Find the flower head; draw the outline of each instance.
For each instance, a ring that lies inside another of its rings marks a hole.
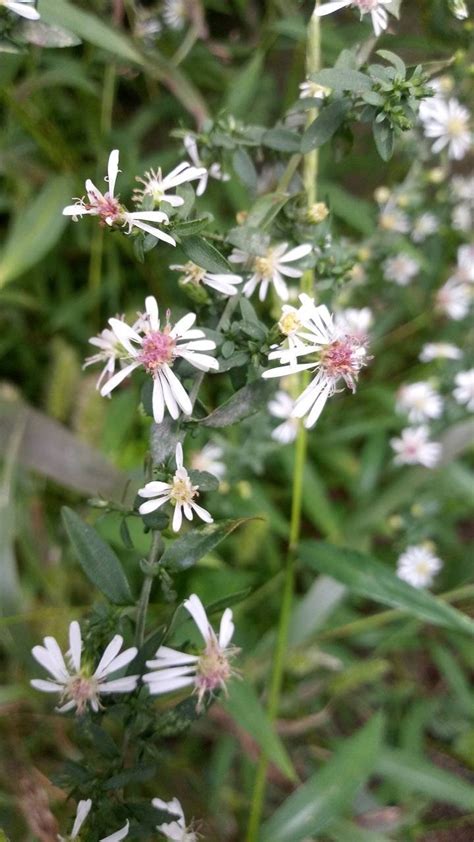
[[[316,8],[316,15],[321,16],[326,15],[344,8],[351,7],[358,9],[362,18],[366,14],[371,14],[372,23],[374,34],[378,37],[388,27],[388,17],[387,12],[384,6],[390,3],[390,0],[331,0]]]
[[[167,176],[163,176],[160,167],[156,170],[151,169],[145,173],[144,177],[137,176],[136,180],[141,183],[143,187],[134,189],[133,200],[137,203],[141,203],[145,197],[151,197],[154,203],[158,205],[164,202],[174,207],[178,207],[184,204],[184,198],[168,192],[180,185],[197,179],[201,179],[207,172],[204,167],[197,167],[193,166],[187,162],[183,162],[173,169]]]
[[[400,556],[397,563],[397,574],[399,578],[407,582],[415,588],[421,588],[428,587],[432,584],[434,577],[442,567],[442,562],[439,558],[435,556],[430,547],[422,544],[408,547]]]
[[[312,245],[304,244],[288,250],[288,243],[282,243],[276,246],[268,247],[262,255],[250,255],[236,248],[229,257],[229,261],[238,264],[251,264],[251,277],[245,284],[243,291],[246,296],[250,297],[258,286],[259,288],[259,301],[265,300],[269,286],[273,285],[275,292],[283,301],[287,301],[289,297],[289,290],[282,276],[293,278],[301,278],[303,270],[286,265],[301,259],[312,251]]]
[[[384,275],[385,279],[393,282],[400,286],[405,286],[409,284],[411,280],[415,277],[419,270],[419,264],[417,260],[404,253],[400,253],[397,255],[386,259],[383,265]]]
[[[157,300],[150,295],[145,301],[146,313],[141,321],[142,332],[120,320],[112,317],[109,322],[113,332],[126,351],[127,356],[122,359],[128,364],[110,378],[101,388],[101,395],[106,396],[137,368],[142,367],[153,379],[153,393],[152,398],[154,419],[158,424],[163,420],[165,407],[174,419],[178,418],[180,410],[187,415],[192,414],[192,405],[189,397],[173,370],[174,363],[179,358],[185,359],[190,365],[203,371],[218,370],[218,362],[207,353],[215,348],[215,342],[206,338],[203,330],[192,328],[196,318],[195,314],[190,313],[183,317],[172,327],[168,321],[163,326],[160,321]]]
[[[39,20],[40,15],[36,8],[36,0],[0,0],[0,6],[3,6],[11,11],[24,18],[31,20]]]
[[[429,419],[439,418],[443,410],[443,400],[429,382],[420,381],[413,383],[404,385],[398,390],[397,395],[396,407],[397,411],[408,415],[408,419],[414,423],[419,423]]]
[[[304,82],[299,85],[300,94],[300,98],[312,98],[322,100],[326,98],[331,93],[331,89],[307,78]]]
[[[450,319],[457,321],[462,320],[468,314],[472,298],[472,290],[468,284],[457,280],[454,275],[440,287],[436,293],[435,302],[437,309]]]
[[[209,177],[221,181],[227,181],[231,178],[227,173],[223,172],[221,166],[218,162],[214,162],[209,167],[205,168],[205,172],[201,177],[198,185],[196,189],[196,195],[201,196],[206,190]],[[195,167],[203,167],[195,138],[191,135],[185,135],[183,142],[186,152],[193,163]]]
[[[71,834],[66,837],[58,836],[58,842],[73,842],[73,840],[80,842],[79,834],[83,824],[90,812],[92,805],[92,801],[88,799],[86,800],[82,800],[78,803],[75,820],[73,826]],[[98,841],[100,842],[119,842],[127,837],[129,828],[129,822],[127,821],[123,828],[108,836]]]
[[[232,610],[228,608],[223,612],[218,637],[210,624],[201,601],[197,595],[193,594],[184,602],[184,606],[191,615],[201,634],[206,647],[197,655],[183,653],[165,646],[159,648],[154,659],[146,662],[153,671],[144,675],[143,679],[148,685],[151,694],[163,694],[187,687],[192,687],[198,698],[198,710],[202,709],[204,699],[207,694],[212,696],[217,690],[226,690],[226,685],[233,673],[229,660],[238,652],[234,647],[229,646],[234,630]]]
[[[71,216],[74,221],[85,215],[98,216],[101,224],[111,227],[126,227],[129,234],[135,227],[174,246],[176,245],[175,240],[168,234],[150,223],[169,223],[168,216],[163,212],[158,210],[129,212],[115,194],[116,181],[119,170],[119,150],[113,150],[110,154],[108,162],[108,174],[105,180],[108,184],[108,190],[103,194],[89,178],[85,184],[88,199],[81,199],[63,209],[63,215]]]
[[[429,431],[427,427],[423,426],[411,427],[402,430],[400,438],[392,438],[390,443],[396,454],[394,462],[397,464],[404,465],[410,465],[419,464],[429,468],[434,468],[438,464],[442,450],[440,443],[429,441]]]
[[[209,441],[201,450],[193,453],[191,457],[191,465],[192,469],[210,473],[218,479],[222,479],[226,472],[226,465],[222,460],[224,451],[220,446]]]
[[[164,0],[163,14],[163,18],[167,26],[172,29],[179,30],[183,28],[188,18],[189,4],[189,0]]]
[[[439,226],[437,218],[433,213],[425,212],[418,217],[414,222],[411,234],[413,241],[417,243],[422,242],[437,231]]]
[[[53,680],[33,679],[30,684],[36,689],[48,693],[59,693],[61,705],[57,711],[65,712],[75,709],[78,715],[83,714],[89,705],[95,713],[100,709],[100,695],[131,692],[135,689],[138,679],[138,675],[109,680],[109,676],[126,666],[136,657],[137,650],[134,646],[120,653],[123,643],[123,638],[116,634],[105,650],[94,672],[88,663],[81,663],[82,649],[82,640],[80,627],[78,621],[73,621],[69,628],[69,650],[67,654],[67,665],[56,639],[52,637],[44,637],[44,646],[35,646],[32,651],[33,656],[52,676]]]
[[[183,265],[178,264],[169,266],[173,270],[179,271],[182,273],[180,281],[184,284],[205,285],[227,296],[231,296],[237,294],[238,290],[236,285],[240,284],[244,281],[241,276],[229,273],[221,274],[211,273],[194,263],[190,261]]]
[[[170,802],[166,802],[158,798],[154,798],[152,801],[153,806],[160,811],[166,811],[176,818],[170,822],[162,823],[156,827],[170,842],[197,842],[198,838],[197,834],[192,830],[192,826],[187,827],[182,806],[177,798],[173,798]]]
[[[447,359],[456,360],[462,358],[462,350],[453,344],[442,342],[438,343],[428,343],[423,346],[419,356],[420,361],[425,362],[429,362],[438,359]]]
[[[466,408],[470,411],[474,411],[474,369],[470,369],[470,370],[458,373],[455,378],[456,387],[453,392],[453,395],[458,404],[466,404]]]
[[[432,152],[437,153],[446,148],[449,158],[456,160],[462,159],[471,147],[472,141],[472,134],[469,126],[470,116],[469,111],[454,98],[446,100],[442,95],[438,94],[431,99],[421,103],[419,112],[425,136],[435,140],[432,147]]]
[[[207,523],[212,523],[213,519],[209,512],[196,503],[195,499],[198,495],[199,486],[193,486],[187,470],[183,465],[183,453],[182,446],[179,442],[176,447],[176,461],[177,469],[170,483],[151,481],[138,491],[139,496],[147,498],[147,502],[140,505],[139,510],[140,514],[144,515],[156,510],[167,502],[174,506],[174,512],[172,522],[173,531],[178,532],[182,525],[183,514],[191,522],[194,513]]]

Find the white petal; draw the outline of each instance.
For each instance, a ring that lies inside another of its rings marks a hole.
[[[153,331],[158,331],[160,327],[159,310],[157,301],[154,296],[148,296],[145,300],[145,306],[146,312],[149,318],[150,326]]]
[[[127,366],[119,371],[108,380],[101,389],[99,393],[103,396],[106,396],[124,380],[130,375],[132,371],[136,369],[140,364],[135,362]]]
[[[14,0],[10,0],[7,5],[10,10],[15,12],[19,15],[27,19],[32,20],[36,20],[40,19],[40,14],[34,7],[29,5],[25,5],[21,2],[14,2]]]
[[[219,369],[219,365],[218,360],[213,357],[192,351],[180,351],[179,356],[188,361],[191,365],[200,370],[205,371],[213,370],[218,371]]]
[[[193,501],[189,504],[196,513],[204,522],[208,523],[212,523],[213,519],[209,512],[205,509]]]
[[[40,691],[49,693],[58,692],[63,692],[64,688],[64,684],[58,684],[51,681],[40,679],[32,679],[30,682],[31,686]]]
[[[123,828],[108,836],[100,840],[100,842],[121,842],[128,834],[129,826],[129,822],[127,821]]]
[[[101,682],[99,684],[99,690],[100,694],[108,694],[126,692],[133,692],[136,688],[140,676],[135,675],[133,676],[125,676],[121,678],[109,681]]]
[[[310,428],[314,426],[324,408],[326,402],[329,396],[330,390],[330,385],[328,384],[324,390],[320,394],[310,412],[305,422],[305,427]]]
[[[315,9],[315,14],[318,16],[323,16],[351,5],[352,0],[331,0],[331,1],[320,6]]]
[[[176,242],[171,236],[160,229],[153,227],[142,221],[136,218],[132,218],[132,214],[126,214],[124,215],[127,220],[134,226],[140,229],[173,246],[176,246]]]
[[[96,677],[101,679],[105,676],[115,673],[132,662],[136,656],[138,651],[136,647],[130,647],[124,651],[112,660],[107,667],[102,669],[102,670],[99,676],[96,670]]]
[[[213,340],[207,339],[198,339],[186,343],[182,350],[187,350],[206,351],[215,350],[216,344]]]
[[[127,349],[132,356],[136,356],[138,352],[136,346],[132,344],[134,342],[141,346],[142,342],[142,339],[138,333],[130,326],[121,320],[112,317],[108,320],[113,332],[122,345]]]
[[[198,656],[187,654],[166,646],[161,646],[157,651],[154,660],[146,662],[147,666],[154,667],[158,667],[167,663],[172,664],[189,664],[194,663],[198,660]]]
[[[227,647],[234,633],[235,627],[233,621],[233,611],[228,607],[224,612],[221,619],[219,634],[219,645],[223,650]]]
[[[92,805],[92,799],[88,799],[86,800],[81,800],[78,804],[77,808],[75,821],[73,826],[71,835],[71,839],[74,839],[78,835],[81,828],[91,809]]]
[[[44,637],[44,647],[38,646],[33,648],[32,653],[35,658],[52,674],[55,679],[62,681],[70,676],[67,668],[60,648],[55,639],[51,637]]]
[[[145,211],[129,212],[127,215],[130,220],[137,221],[141,221],[161,223],[165,222],[168,223],[169,219],[168,215],[162,211],[154,210],[156,211]]]
[[[287,286],[283,279],[277,270],[274,270],[272,280],[275,290],[277,294],[283,301],[287,301],[289,297],[289,291]]]
[[[284,263],[296,261],[310,253],[312,250],[312,246],[309,244],[303,244],[292,249],[281,257],[279,259],[278,263]]]
[[[117,634],[113,638],[104,651],[104,652],[94,673],[94,677],[99,678],[103,675],[107,675],[107,668],[119,652],[123,644],[123,637]]]
[[[119,161],[119,150],[115,149],[110,153],[108,161],[108,176],[106,180],[108,183],[109,189],[108,191],[110,196],[113,197],[114,193],[117,176],[119,171],[118,167]]]
[[[185,334],[194,323],[196,319],[196,314],[192,313],[188,313],[177,322],[174,326],[170,332],[170,336],[174,338],[181,337]]]
[[[187,676],[194,675],[196,671],[195,665],[191,664],[189,665],[182,665],[172,668],[165,668],[149,673],[143,675],[143,679],[146,683],[151,682],[167,681],[171,679],[179,678]]]
[[[192,594],[183,604],[184,608],[190,613],[200,632],[203,638],[206,643],[213,635],[204,607],[200,599],[196,594]]]
[[[147,501],[139,506],[139,512],[142,516],[150,513],[156,510],[170,500],[170,495],[167,496]]]
[[[161,386],[163,393],[164,400],[167,408],[172,418],[176,420],[179,417],[180,411],[177,403],[172,392],[170,385],[164,376],[160,380]]]
[[[137,492],[140,497],[149,498],[169,492],[171,487],[169,483],[158,481],[151,481],[142,488]]]
[[[76,672],[79,672],[81,667],[81,662],[82,642],[80,625],[76,620],[70,623],[69,634],[69,640],[70,648],[69,653],[74,668]]]
[[[63,209],[62,214],[66,216],[81,216],[83,215],[94,214],[95,212],[86,208],[83,205],[78,204],[72,205],[67,206]]]
[[[169,366],[165,364],[160,375],[165,376],[171,388],[174,397],[178,404],[186,415],[192,415],[192,405],[188,395],[178,379]]]
[[[181,442],[176,443],[175,455],[175,459],[177,467],[177,469],[182,469],[183,467],[183,450]]]
[[[182,524],[182,508],[180,504],[176,504],[175,507],[173,516],[172,521],[172,528],[174,532],[178,532],[181,528]]]
[[[169,681],[163,682],[148,682],[149,692],[155,695],[171,692],[194,684],[194,677],[184,677],[182,678],[170,679]],[[142,677],[145,681],[146,676]]]
[[[163,392],[160,374],[158,373],[153,382],[152,395],[152,406],[154,419],[157,424],[161,424],[164,416],[164,408],[165,408]]]

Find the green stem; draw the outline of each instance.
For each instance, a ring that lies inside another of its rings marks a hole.
[[[285,660],[293,600],[296,555],[300,536],[303,492],[304,469],[307,449],[307,435],[305,427],[300,423],[295,446],[295,458],[293,472],[291,517],[288,550],[284,574],[284,582],[267,710],[270,721],[274,721],[278,715],[284,672]],[[262,752],[258,762],[247,833],[246,842],[257,842],[264,801],[268,763],[268,757]],[[319,18],[315,13],[320,0],[317,0],[308,27],[306,62],[306,74],[318,71],[320,64],[320,29]],[[308,207],[315,203],[317,194],[318,150],[314,150],[303,157],[303,180]],[[296,155],[291,158],[279,185],[279,189],[286,189],[301,157]],[[301,291],[311,293],[313,285],[313,274],[311,270],[305,272],[301,280]],[[313,109],[309,114],[308,120],[312,122],[318,114]],[[306,386],[307,378],[302,376],[302,383]]]
[[[223,324],[231,317],[240,299],[241,294],[240,292],[229,298],[221,315],[215,329],[218,331],[222,328]],[[198,393],[204,377],[204,372],[200,372],[195,379],[192,390],[190,394],[191,405],[194,406]]]
[[[152,543],[146,565],[146,570],[137,610],[136,628],[135,639],[137,648],[140,648],[143,644],[145,633],[147,613],[153,580],[156,574],[156,565],[163,552],[163,543],[160,531],[153,531]]]

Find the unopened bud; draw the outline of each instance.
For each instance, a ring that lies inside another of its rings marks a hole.
[[[329,214],[329,210],[324,202],[318,202],[313,204],[308,208],[307,213],[307,219],[310,223],[317,224],[325,220]]]

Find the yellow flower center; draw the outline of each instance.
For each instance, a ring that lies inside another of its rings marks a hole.
[[[254,261],[254,271],[260,276],[264,279],[270,280],[272,277],[274,269],[274,265],[273,260],[272,251],[268,251],[266,256],[260,257],[256,257]]]
[[[447,128],[448,132],[451,137],[458,137],[462,135],[466,132],[466,121],[461,117],[454,117],[449,120],[447,124]]]
[[[191,283],[197,285],[201,283],[207,271],[194,263],[190,261],[184,265],[183,270],[182,284],[183,282],[184,284]]]
[[[171,493],[171,499],[174,504],[180,504],[189,503],[198,493],[198,486],[193,486],[188,475],[175,476],[173,479]]]
[[[278,323],[280,330],[283,334],[287,336],[291,334],[300,327],[301,323],[296,311],[292,312],[289,312],[282,316]]]

